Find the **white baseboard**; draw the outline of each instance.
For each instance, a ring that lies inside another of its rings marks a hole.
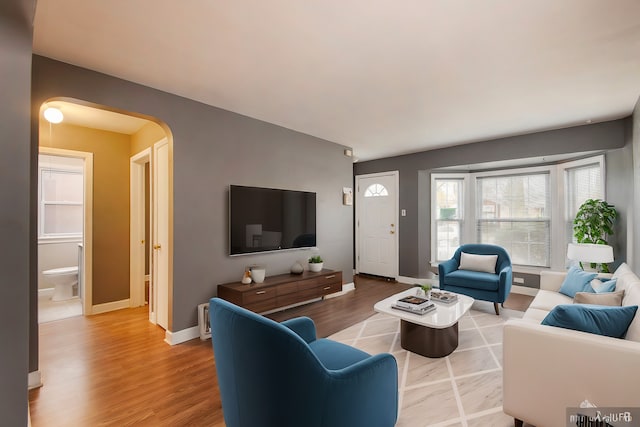
[[[130,304],[129,298],[124,300],[116,301],[95,305],[92,306],[91,314],[99,314],[103,313],[122,309],[126,308],[130,308],[129,304]]]
[[[167,330],[165,333],[165,342],[172,346],[200,337],[200,333],[199,326],[196,326],[173,332]]]
[[[32,389],[41,387],[43,385],[42,380],[41,372],[39,370],[37,371],[29,372],[28,375],[28,389],[30,390]]]

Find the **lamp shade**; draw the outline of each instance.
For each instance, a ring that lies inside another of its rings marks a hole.
[[[578,244],[570,243],[568,246],[567,256],[569,259],[581,262],[596,263],[602,264],[603,263],[609,263],[614,261],[613,253],[613,249],[610,245],[592,244]]]

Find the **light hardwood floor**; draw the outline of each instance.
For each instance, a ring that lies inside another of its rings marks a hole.
[[[78,317],[40,324],[40,365],[44,386],[29,392],[32,426],[37,427],[102,426],[224,426],[211,341],[194,340],[172,347],[164,342],[164,330],[149,323],[147,308],[141,307],[86,317]],[[355,277],[356,290],[344,296],[314,303],[269,315],[273,319],[279,321],[303,315],[311,317],[315,322],[319,336],[325,337],[374,315],[373,305],[377,301],[409,287],[373,278]],[[512,294],[504,306],[515,309],[526,309],[531,298]]]

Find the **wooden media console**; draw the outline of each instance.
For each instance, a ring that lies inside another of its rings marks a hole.
[[[342,290],[342,272],[326,269],[316,272],[305,271],[301,274],[293,274],[289,273],[267,277],[263,283],[258,284],[254,283],[247,285],[237,282],[222,284],[218,286],[218,297],[255,312],[262,313],[316,299]]]

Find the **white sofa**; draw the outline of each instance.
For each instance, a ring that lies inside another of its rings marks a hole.
[[[540,427],[566,426],[566,408],[577,407],[585,400],[599,407],[640,407],[640,309],[631,324],[624,339],[613,338],[540,324],[549,311],[559,304],[571,304],[574,300],[558,292],[566,274],[562,272],[542,272],[539,291],[522,319],[507,321],[504,327],[503,346],[503,411],[514,418],[516,426],[522,425],[522,421]],[[622,264],[612,276],[617,279],[616,291],[625,289],[622,305],[640,305],[640,278],[630,270],[626,264]]]

